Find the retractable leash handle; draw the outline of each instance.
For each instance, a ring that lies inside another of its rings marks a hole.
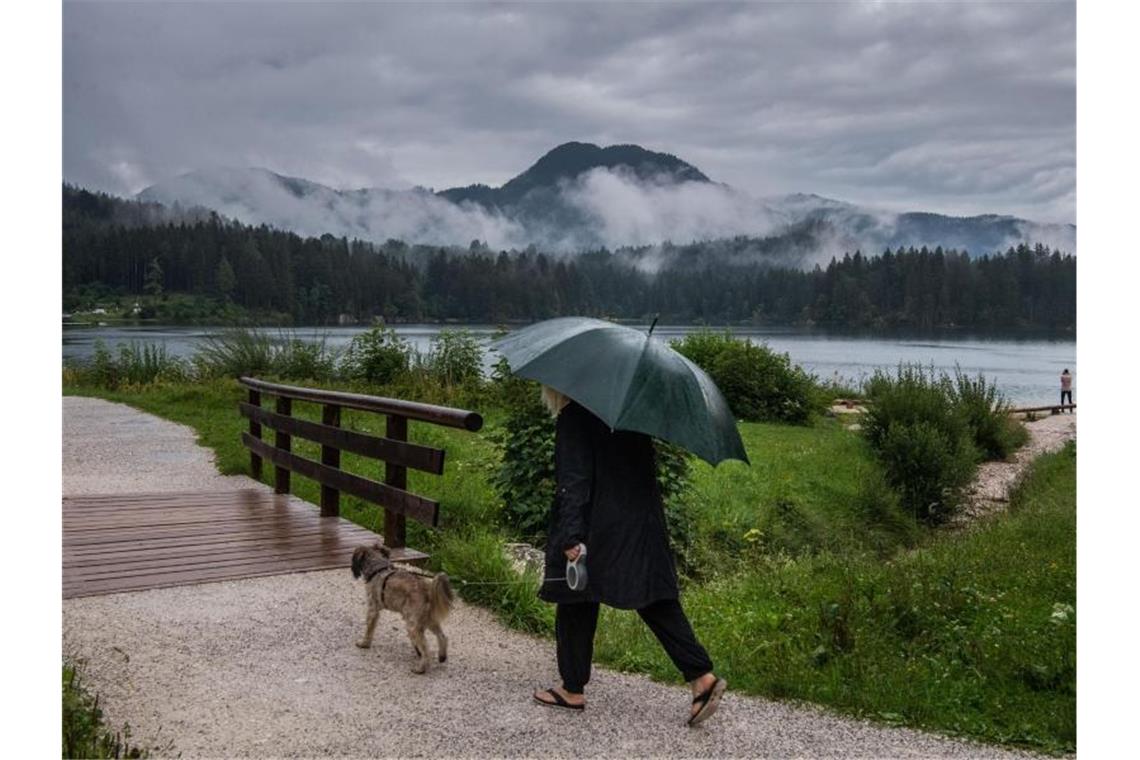
[[[579,553],[576,559],[567,561],[566,572],[566,581],[570,589],[574,591],[582,590],[586,588],[588,580],[588,576],[586,566],[584,559],[587,553],[585,544],[579,543],[578,545]]]

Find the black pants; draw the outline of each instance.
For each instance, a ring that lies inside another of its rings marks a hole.
[[[594,639],[600,604],[591,602],[557,604],[555,626],[558,665],[564,688],[569,693],[582,693],[590,677]],[[705,649],[699,643],[677,599],[657,601],[637,611],[643,620],[648,625],[686,681],[691,681],[713,670],[713,665]]]
[[[1066,404],[1066,398],[1068,399],[1068,403],[1072,404],[1072,390],[1061,390],[1061,403],[1062,405]]]

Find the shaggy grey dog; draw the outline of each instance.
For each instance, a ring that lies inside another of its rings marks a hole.
[[[385,609],[400,613],[405,622],[408,635],[419,658],[412,671],[423,674],[428,669],[428,650],[424,630],[430,630],[437,640],[439,662],[446,662],[448,640],[440,626],[450,611],[454,596],[447,574],[439,572],[430,582],[422,576],[391,566],[389,549],[377,543],[370,546],[361,546],[354,551],[351,568],[354,578],[364,578],[366,584],[367,606],[365,635],[355,644],[360,648],[370,648],[380,610]]]

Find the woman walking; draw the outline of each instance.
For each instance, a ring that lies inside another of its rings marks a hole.
[[[547,706],[581,711],[585,705],[584,689],[590,678],[594,636],[601,603],[621,609],[636,609],[691,687],[693,699],[687,724],[696,726],[715,713],[727,683],[713,674],[713,663],[697,639],[680,605],[676,572],[667,536],[662,499],[656,479],[656,464],[652,438],[642,433],[611,430],[602,420],[568,397],[543,386],[543,401],[557,418],[555,451],[556,494],[550,515],[545,574],[547,578],[564,578],[567,560],[577,560],[584,545],[589,578],[585,588],[573,591],[565,580],[544,583],[539,593],[542,599],[556,604],[555,628],[560,686],[534,692],[534,699]]]

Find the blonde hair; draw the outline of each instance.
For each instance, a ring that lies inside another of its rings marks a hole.
[[[546,385],[542,385],[541,390],[541,399],[543,403],[549,411],[552,417],[557,417],[564,407],[570,402],[570,398],[558,391]]]

